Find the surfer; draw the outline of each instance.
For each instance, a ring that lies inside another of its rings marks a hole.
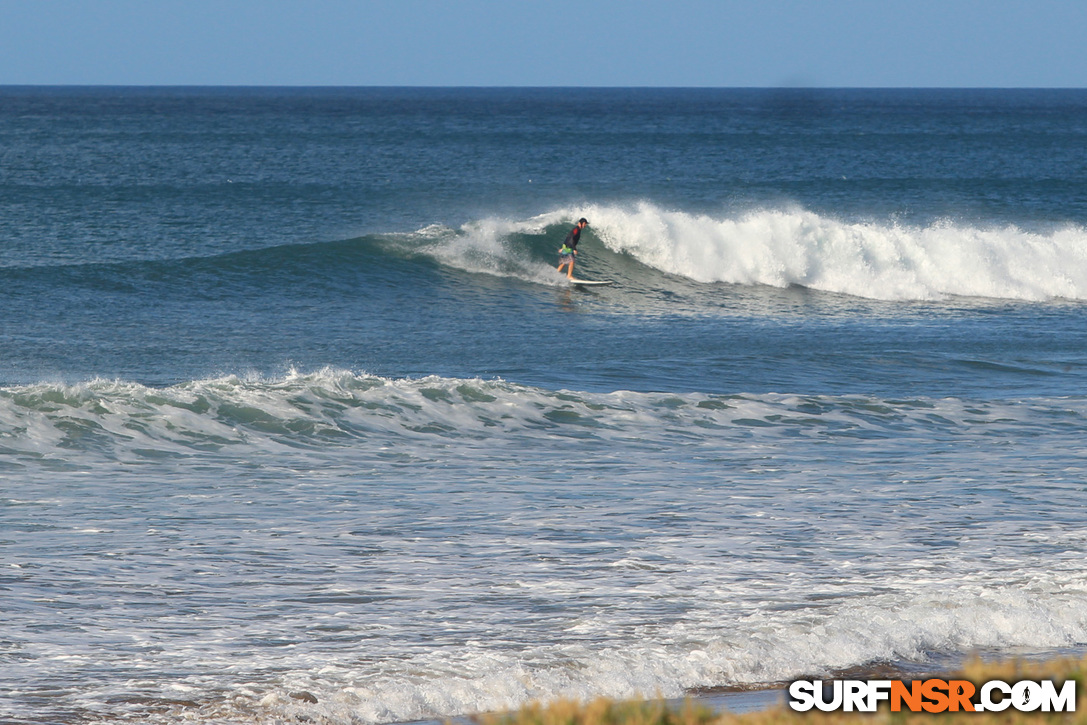
[[[573,279],[574,258],[577,254],[576,248],[579,241],[581,232],[588,224],[586,218],[581,218],[576,225],[567,235],[559,252],[560,257],[557,271],[561,272],[564,266],[568,265],[567,276],[569,279]]]

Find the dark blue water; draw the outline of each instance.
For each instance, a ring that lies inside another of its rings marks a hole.
[[[1073,648],[1087,643],[1083,437],[1087,434],[1087,91],[905,90],[14,88],[0,88],[0,450],[0,717],[25,722],[99,722],[128,718],[233,722],[298,717],[377,723],[456,715],[543,699],[755,685],[881,662],[904,668],[952,660],[978,648],[1003,653]],[[565,233],[579,216],[589,218],[575,275],[614,283],[597,289],[572,286],[554,269]]]
[[[594,309],[592,318],[556,318],[553,291],[498,271],[498,279],[480,280],[423,255],[391,252],[382,235],[496,219],[516,221],[551,212],[550,223],[519,240],[517,253],[541,268],[565,233],[561,217],[593,205],[617,209],[648,201],[656,211],[708,216],[701,230],[664,230],[662,236],[683,245],[718,220],[776,210],[806,210],[831,226],[871,222],[884,234],[893,226],[963,225],[961,237],[986,229],[1034,231],[1048,241],[1056,228],[1085,221],[1087,94],[1068,91],[926,91],[249,89],[120,89],[6,88],[0,96],[0,213],[3,223],[4,338],[15,340],[0,372],[8,383],[115,376],[159,385],[241,369],[274,372],[290,365],[362,368],[384,374],[510,375],[527,383],[551,384],[555,366],[600,390],[625,387],[634,375],[637,389],[844,390],[828,366],[801,360],[801,378],[751,370],[738,356],[804,357],[821,347],[847,345],[862,358],[880,357],[880,349],[928,351],[958,386],[971,384],[957,362],[991,355],[986,338],[1017,339],[1041,326],[1044,369],[1072,363],[1081,346],[1078,306],[1015,305],[1016,298],[1068,296],[1058,287],[1006,292],[1012,302],[929,307],[910,303],[883,305],[820,295],[817,291],[688,284],[631,260],[617,237],[618,258],[589,241],[585,264],[627,265],[624,290],[574,297],[575,307]],[[910,298],[970,293],[951,269],[947,283],[926,282]],[[579,346],[546,345],[560,327],[574,326]],[[644,358],[652,370],[628,364],[607,375],[606,360]],[[863,387],[877,393],[888,370],[865,374]],[[1014,252],[998,248],[997,265],[1016,266]],[[868,296],[904,296],[873,281]],[[971,329],[946,330],[949,313]],[[993,270],[993,297],[1007,273]],[[881,338],[869,353],[873,320]],[[606,316],[606,334],[592,326]]]

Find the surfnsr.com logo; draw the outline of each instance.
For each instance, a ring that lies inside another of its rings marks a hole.
[[[913,712],[1002,712],[1010,707],[1021,712],[1076,712],[1076,681],[1065,681],[1059,689],[1052,680],[1007,682],[996,680],[988,681],[979,686],[965,680],[926,679],[909,681],[887,680],[800,680],[790,684],[788,703],[792,710],[805,713],[813,708],[826,712],[841,710],[847,712],[875,712],[881,703],[887,702],[892,713],[907,710]]]

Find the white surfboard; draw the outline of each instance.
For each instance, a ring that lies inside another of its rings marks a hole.
[[[581,286],[600,286],[613,284],[614,282],[610,280],[586,280],[571,278],[568,280],[573,284]]]

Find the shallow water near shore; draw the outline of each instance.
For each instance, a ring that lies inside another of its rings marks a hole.
[[[804,675],[954,667],[972,653],[1064,652],[1087,644],[1087,453],[1087,209],[1083,202],[1087,96],[1084,92],[287,89],[0,89],[0,610],[0,719],[15,722],[429,722],[563,698],[696,697],[731,708],[762,707],[782,683]],[[599,290],[572,289],[555,270],[555,252],[574,219],[588,217],[576,275],[616,282]]]
[[[729,686],[691,690],[685,697],[666,700],[665,705],[674,710],[679,710],[689,703],[706,708],[715,713],[738,715],[788,707],[788,682],[750,686]],[[877,663],[821,675],[821,679],[872,680],[918,680],[955,677],[962,670],[963,662],[938,656],[917,662]],[[970,657],[988,665],[1012,662],[1041,665],[1064,661],[1079,661],[1087,654],[1087,649],[1081,647],[1046,651],[1030,650],[975,652]],[[477,716],[454,718],[452,722],[465,725],[479,721]],[[443,721],[419,721],[417,725],[442,725]],[[806,676],[797,679],[812,679]]]

